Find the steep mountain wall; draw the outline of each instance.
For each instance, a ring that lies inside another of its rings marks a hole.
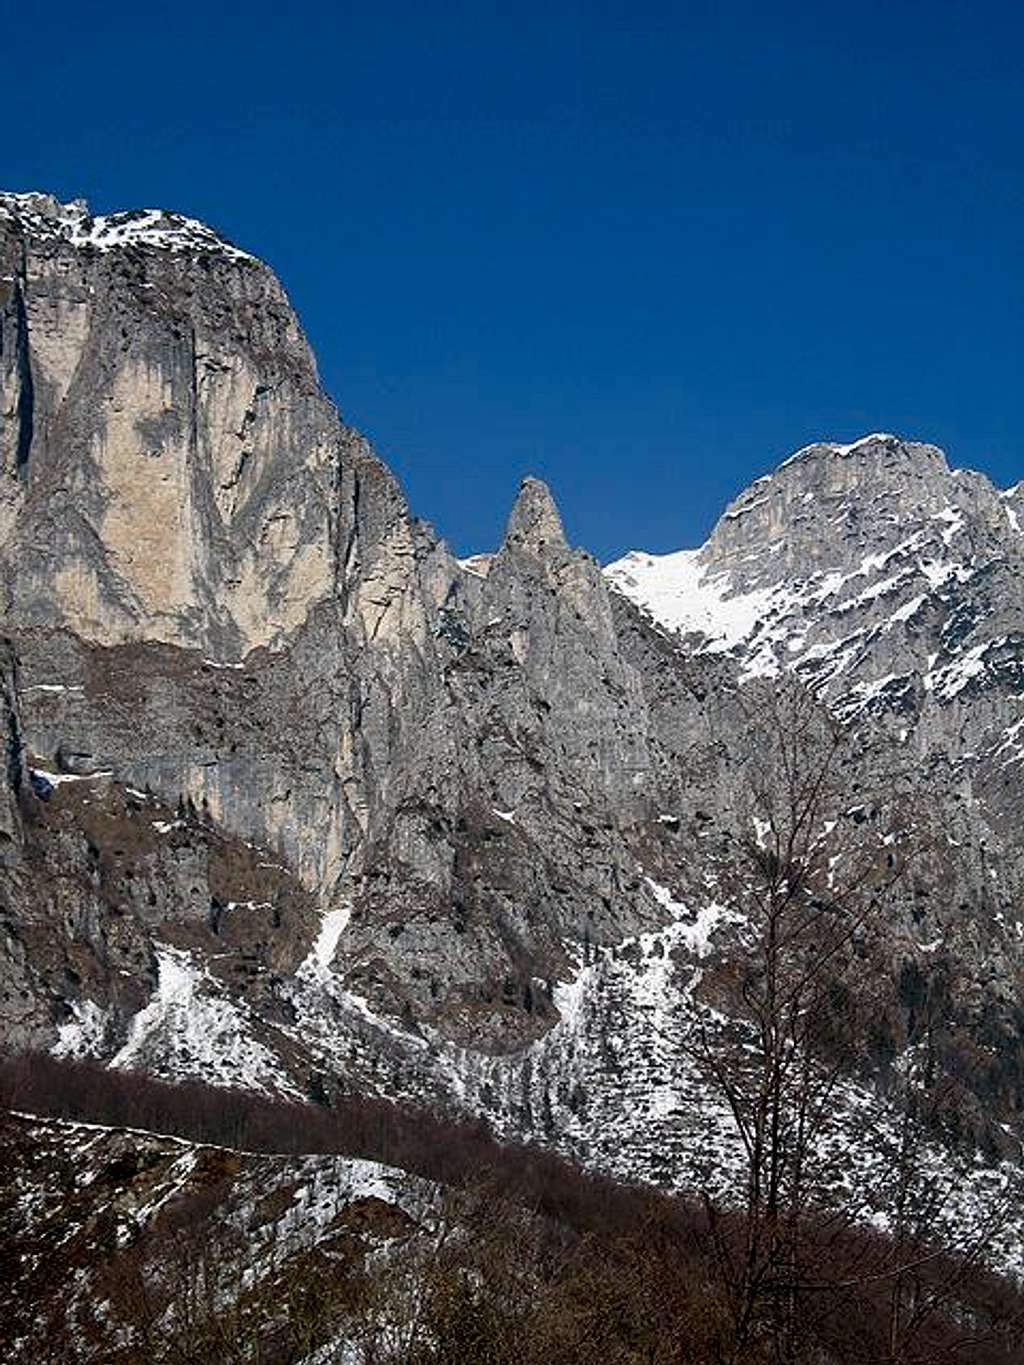
[[[36,195],[0,197],[2,401],[5,628],[19,659],[22,745],[42,783],[103,774],[285,864],[323,907],[351,906],[349,971],[380,1008],[438,1019],[461,1036],[519,1037],[536,1031],[534,977],[564,969],[564,935],[611,941],[658,910],[637,875],[621,829],[643,811],[650,760],[640,679],[620,655],[606,584],[591,558],[569,551],[547,489],[529,480],[515,502],[506,543],[484,576],[463,570],[429,528],[414,520],[388,471],[321,393],[305,338],[269,269],[193,221],[155,211],[93,219],[84,207]],[[586,852],[577,839],[581,810],[592,823]],[[556,866],[565,889],[549,894]]]
[[[977,1144],[995,1159],[1015,1151],[1024,1104],[1024,842],[1019,778],[1024,749],[1021,493],[950,468],[937,448],[886,436],[807,447],[735,499],[704,548],[658,557],[636,552],[605,571],[568,544],[548,489],[526,479],[498,550],[462,565],[409,509],[392,475],[322,393],[302,331],[271,271],[200,224],[156,210],[92,219],[84,205],[0,195],[0,581],[4,614],[0,685],[7,776],[0,792],[0,1025],[4,1038],[162,1073],[317,1096],[355,1087],[448,1104],[622,1174],[726,1188],[737,1165],[727,1117],[694,1062],[693,1029],[717,1018],[749,950],[736,867],[766,855],[753,791],[767,764],[766,715],[802,687],[832,708],[814,721],[847,737],[842,786],[821,818],[822,840],[852,839],[895,861],[880,812],[902,803],[920,855],[886,902],[865,967],[875,994],[872,1027],[839,1095],[827,1169],[855,1179],[866,1112],[880,1144],[896,1141],[898,1092],[929,1018],[929,1066],[959,1088],[961,1215],[970,1216]],[[828,907],[833,863],[822,853],[813,903]]]

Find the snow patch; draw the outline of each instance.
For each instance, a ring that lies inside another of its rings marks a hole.
[[[950,701],[960,694],[971,681],[985,674],[987,670],[985,659],[989,651],[998,645],[1005,643],[1005,637],[985,641],[973,647],[951,663],[926,674],[924,681],[926,690],[932,691],[939,700]]]
[[[324,912],[319,932],[312,946],[310,953],[300,966],[297,974],[320,976],[328,972],[335,956],[340,939],[351,918],[352,909],[350,905],[346,905]]]
[[[63,204],[44,194],[0,194],[0,214],[20,221],[36,233],[63,238],[77,248],[103,252],[134,247],[153,249],[175,254],[200,252],[213,253],[234,261],[255,262],[255,258],[235,246],[204,223],[174,212],[153,208],[126,211],[93,217],[83,199]]]
[[[466,572],[476,577],[483,579],[487,578],[493,558],[493,554],[481,553],[457,560],[458,565]]]
[[[239,1005],[219,994],[219,987],[207,970],[197,966],[187,951],[164,944],[155,944],[158,984],[149,1002],[132,1019],[126,1041],[109,1063],[112,1068],[131,1069],[137,1065],[159,1074],[200,1077],[212,1083],[263,1091],[272,1090],[296,1093],[284,1076],[277,1059],[252,1035],[248,1020]]]
[[[799,449],[791,455],[778,466],[776,471],[784,469],[805,458],[811,453],[823,450],[833,455],[847,456],[861,446],[872,442],[885,441],[895,441],[900,439],[890,433],[875,432],[865,435],[848,444],[824,441],[814,442]]]
[[[944,521],[948,523],[941,533],[943,544],[949,548],[954,536],[963,528],[964,518],[961,510],[948,506],[935,515],[934,519]]]
[[[769,612],[777,611],[793,597],[781,582],[767,588],[745,593],[736,591],[729,574],[711,575],[700,560],[700,550],[685,550],[660,556],[634,551],[604,568],[605,575],[614,586],[648,611],[663,626],[682,635],[698,633],[707,637],[707,652],[727,652],[750,637]]]
[[[109,1021],[109,1013],[90,999],[69,1002],[73,1018],[58,1026],[58,1039],[51,1049],[51,1054],[56,1057],[87,1058],[96,1056],[101,1052]]]
[[[91,782],[113,777],[113,770],[99,770],[90,774],[57,773],[34,766],[29,768],[30,775],[42,778],[53,787],[65,784],[84,782]]]

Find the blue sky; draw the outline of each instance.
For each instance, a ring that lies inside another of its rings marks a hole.
[[[954,464],[982,468],[1004,485],[1024,476],[1021,57],[1024,23],[1020,5],[906,0],[852,4],[452,3],[134,5],[7,4],[0,105],[5,133],[0,184],[87,197],[96,212],[158,204],[204,218],[276,266],[314,343],[326,387],[401,476],[414,507],[464,553],[497,540],[520,477],[536,472],[553,484],[572,538],[606,559],[634,546],[660,551],[700,542],[729,496],[806,441],[887,429],[944,444]]]

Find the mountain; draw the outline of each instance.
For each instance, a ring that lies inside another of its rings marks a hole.
[[[155,209],[100,218],[44,195],[1,195],[0,212],[0,573],[4,607],[0,697],[8,759],[0,803],[0,1027],[7,1042],[153,1073],[323,1100],[354,1091],[437,1103],[611,1173],[730,1196],[741,1176],[744,1146],[713,1064],[743,1020],[742,974],[754,957],[758,877],[820,914],[821,942],[848,916],[827,966],[833,1078],[815,1142],[819,1188],[860,1189],[866,1218],[893,1225],[885,1175],[903,1139],[910,1089],[943,1097],[915,1151],[939,1224],[975,1230],[1019,1188],[1024,1090],[1024,940],[1019,772],[1023,757],[1021,493],[950,468],[937,448],[888,436],[807,447],[739,496],[700,551],[628,556],[606,569],[567,543],[549,490],[531,478],[518,490],[501,547],[462,564],[410,509],[390,472],[323,394],[300,326],[271,271],[203,225]],[[806,775],[824,774],[802,819],[803,864],[779,877],[783,797],[807,793]],[[994,1265],[1021,1270],[1018,1215],[987,1237]]]
[[[1015,585],[1024,548],[1018,513],[1024,505],[1020,485],[1001,493],[981,474],[950,469],[938,448],[877,433],[849,445],[820,444],[801,449],[772,474],[758,480],[729,506],[705,547],[659,558],[634,552],[607,568],[609,579],[670,631],[703,638],[702,650],[728,653],[740,663],[742,676],[796,674],[823,690],[840,712],[885,715],[901,709],[912,715],[965,695],[973,700],[1021,690],[1017,655],[1024,627]]]

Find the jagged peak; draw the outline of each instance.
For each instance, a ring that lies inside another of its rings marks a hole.
[[[865,458],[879,447],[889,452],[900,452],[914,460],[923,458],[929,463],[939,462],[948,472],[948,465],[945,454],[939,447],[929,443],[907,440],[896,434],[884,432],[873,432],[860,437],[849,443],[826,441],[813,442],[800,448],[779,464],[774,472],[778,473],[798,464],[819,459],[838,459]]]
[[[5,216],[21,219],[42,219],[54,225],[77,223],[90,216],[87,200],[80,198],[64,203],[52,194],[38,191],[20,192],[0,191],[0,210]]]
[[[907,510],[930,502],[943,507],[954,497],[953,482],[956,477],[943,450],[934,444],[904,439],[891,433],[873,432],[848,443],[822,441],[799,448],[771,473],[754,480],[726,507],[705,549],[734,543],[738,524],[756,510],[759,520],[774,523],[776,538],[795,508],[800,520],[806,519],[808,500],[827,499],[830,504],[840,497],[849,504],[878,509],[877,493],[885,488],[890,512],[894,505],[892,499],[907,498]],[[974,475],[984,486],[989,484],[984,475]]]
[[[523,480],[506,529],[505,545],[540,553],[552,548],[563,549],[567,548],[562,521],[553,497],[547,485],[541,480],[534,477],[528,477]]]
[[[22,193],[0,192],[0,217],[13,220],[35,235],[61,238],[78,248],[104,252],[129,247],[138,247],[180,253],[214,252],[232,260],[253,262],[257,259],[240,249],[203,222],[172,211],[156,208],[136,209],[92,217],[86,199],[76,199],[65,203],[49,193],[33,191]]]

